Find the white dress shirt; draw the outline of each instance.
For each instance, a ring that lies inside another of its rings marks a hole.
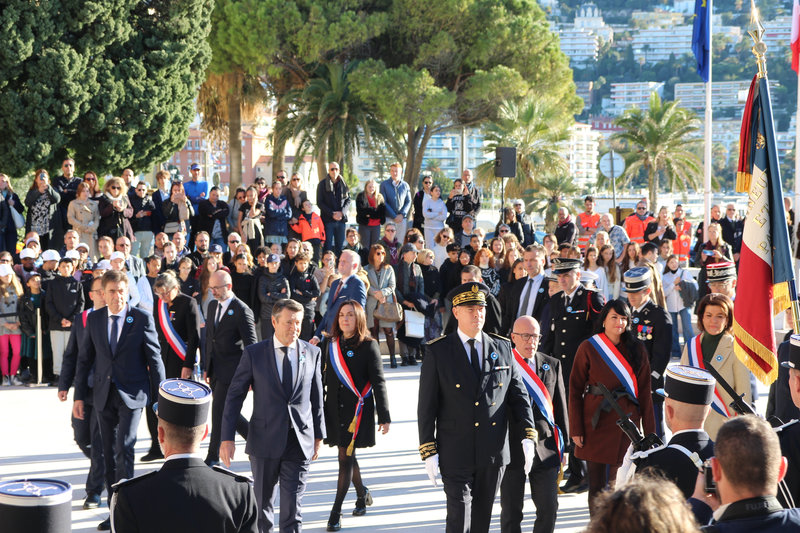
[[[518,315],[519,316],[527,315],[532,316],[533,310],[536,300],[538,292],[541,286],[545,274],[541,273],[532,278],[530,277],[526,278],[526,284],[520,296],[520,307]],[[521,309],[522,304],[525,300],[526,295],[529,290],[527,309]]]
[[[468,341],[472,339],[459,328],[457,332],[466,352],[469,364],[471,365],[471,350]],[[483,348],[482,335],[479,333],[475,339],[475,348],[478,354],[480,364],[483,369],[483,362],[484,358],[483,353]]]

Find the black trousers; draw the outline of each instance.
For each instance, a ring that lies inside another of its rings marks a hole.
[[[71,418],[75,442],[84,454],[90,461],[90,466],[86,481],[85,487],[87,494],[102,494],[104,486],[105,470],[103,447],[99,421],[95,415],[91,389],[89,389],[84,405],[84,419]]]
[[[115,386],[111,385],[106,405],[101,409],[95,409],[99,422],[104,454],[106,486],[109,503],[112,492],[111,486],[122,479],[131,479],[134,474],[134,449],[136,442],[136,436],[142,412],[141,408],[131,409],[124,404]]]
[[[536,509],[536,517],[533,529],[533,533],[550,533],[554,532],[558,506],[558,488],[557,484],[559,470],[557,458],[553,461],[549,460],[542,463],[537,456],[531,471],[528,476],[532,499]],[[522,466],[516,467],[508,466],[505,471],[501,485],[501,533],[521,533],[521,523],[523,519],[523,511],[525,491],[525,474]]]
[[[504,466],[488,466],[471,470],[442,472],[442,479],[447,500],[446,533],[488,533],[491,521],[493,502],[503,476]]]
[[[227,394],[230,383],[226,381],[219,380],[212,378],[210,384],[213,393],[212,400],[212,424],[209,439],[209,447],[206,459],[207,463],[219,461],[219,450],[221,442],[221,426]],[[236,423],[236,432],[246,440],[248,433],[248,420],[240,414]]]

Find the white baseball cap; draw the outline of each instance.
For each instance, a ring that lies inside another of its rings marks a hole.
[[[47,249],[42,254],[42,260],[46,262],[47,261],[60,261],[61,257],[57,251],[51,249]]]
[[[23,248],[25,249],[22,249],[19,255],[20,259],[24,259],[29,258],[33,259],[37,258],[35,253],[32,249],[28,248]]]

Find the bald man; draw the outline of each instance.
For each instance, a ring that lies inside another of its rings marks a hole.
[[[536,509],[536,518],[533,529],[534,533],[550,533],[554,531],[558,506],[558,476],[563,455],[555,437],[557,427],[560,431],[561,442],[567,442],[568,417],[566,396],[560,361],[537,351],[541,334],[539,323],[531,316],[523,315],[514,322],[511,333],[514,349],[515,363],[519,368],[531,401],[538,438],[533,466],[527,478],[531,488],[531,496]],[[506,533],[520,533],[523,513],[525,486],[524,459],[521,442],[523,428],[517,423],[509,427],[511,460],[504,473],[501,485],[501,532]],[[544,404],[540,399],[546,396],[537,394],[543,384],[551,402]],[[538,380],[532,378],[532,373]]]
[[[212,426],[206,463],[210,465],[219,464],[219,452],[222,418],[227,393],[242,354],[244,348],[257,342],[253,313],[247,305],[235,296],[232,290],[232,281],[229,273],[221,270],[213,273],[210,279],[210,287],[215,298],[209,305],[205,330],[205,357],[203,362],[204,378],[213,390],[212,417]],[[239,434],[246,438],[247,434],[247,420],[240,415],[236,426]]]
[[[323,332],[330,332],[340,305],[347,300],[354,300],[360,303],[362,307],[366,307],[366,288],[364,282],[356,275],[361,267],[359,254],[350,250],[343,250],[339,257],[337,269],[342,278],[332,282],[329,292],[327,310],[315,332],[314,337],[309,341],[313,345],[318,345],[323,336]]]

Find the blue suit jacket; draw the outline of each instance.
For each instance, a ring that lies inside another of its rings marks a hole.
[[[251,385],[253,392],[253,414],[249,423],[246,451],[247,455],[269,458],[281,458],[286,447],[290,421],[296,432],[297,438],[306,458],[310,460],[314,452],[314,439],[324,439],[326,434],[323,410],[323,394],[321,372],[321,352],[319,348],[298,339],[298,370],[291,395],[286,397],[276,364],[272,336],[266,340],[246,347],[244,351],[228,391],[222,421],[222,440],[234,440],[236,423],[244,400]]]
[[[315,332],[315,336],[321,339],[323,331],[330,333],[333,323],[337,315],[339,307],[342,303],[348,300],[354,300],[358,302],[365,308],[366,306],[366,288],[362,280],[354,274],[350,277],[337,296],[335,301],[331,301],[342,279],[333,281],[329,290],[329,299],[327,305],[327,310]]]
[[[121,332],[115,354],[111,353],[108,337],[108,309],[104,308],[90,313],[87,319],[86,331],[79,352],[75,383],[75,400],[84,400],[87,393],[89,371],[94,367],[94,404],[96,409],[102,410],[106,405],[112,382],[116,387],[122,400],[129,409],[146,407],[151,390],[157,390],[158,386],[166,377],[160,353],[160,347],[152,315],[133,307],[129,307]]]
[[[380,193],[384,196],[387,219],[394,219],[398,214],[402,214],[404,218],[408,218],[409,213],[412,206],[412,199],[409,187],[407,183],[401,179],[396,190],[390,177],[380,184]]]

